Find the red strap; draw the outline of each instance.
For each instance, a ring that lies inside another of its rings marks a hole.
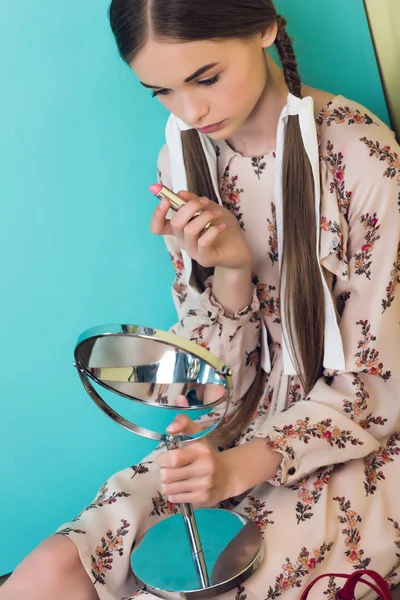
[[[354,594],[357,583],[364,583],[374,590],[375,592],[381,600],[392,600],[389,586],[385,580],[376,572],[371,570],[360,570],[349,574],[340,574],[330,573],[321,575],[311,582],[304,591],[300,599],[301,600],[307,600],[309,593],[312,588],[320,579],[328,577],[339,578],[343,578],[347,580],[343,588],[336,593],[336,600],[354,600]],[[371,578],[374,583],[364,579],[363,576],[367,576]]]

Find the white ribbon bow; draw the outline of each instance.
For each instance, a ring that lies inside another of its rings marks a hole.
[[[343,371],[345,367],[345,363],[342,340],[330,291],[323,275],[319,257],[320,235],[320,205],[321,201],[320,182],[319,156],[313,99],[309,97],[301,99],[289,93],[288,101],[281,114],[278,125],[275,170],[275,197],[278,245],[279,249],[283,248],[282,164],[287,122],[290,115],[298,115],[304,145],[312,168],[315,190],[316,240],[316,254],[321,276],[324,292],[325,308],[324,353],[323,366],[328,369]],[[171,164],[171,172],[172,184],[174,191],[187,190],[187,180],[182,151],[181,132],[192,129],[172,114],[166,125],[166,138]],[[206,135],[198,133],[205,154],[215,190],[219,203],[222,204],[218,181],[217,158],[213,145]],[[284,375],[296,375],[294,359],[288,343],[288,334],[287,325],[282,313],[282,346]],[[266,325],[262,319],[263,330],[262,335],[262,367],[268,374],[271,370],[271,362],[268,345],[268,338]],[[186,282],[192,293],[198,296],[198,291],[190,286],[190,277],[192,269],[192,261],[184,250],[182,254],[186,275]],[[285,286],[282,280],[280,304],[284,307],[285,297]],[[282,265],[282,255],[281,249],[279,253],[279,268],[281,273]]]

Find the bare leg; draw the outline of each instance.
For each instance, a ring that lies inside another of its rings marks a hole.
[[[16,569],[12,575],[0,589],[0,600],[56,600],[100,600],[97,593],[79,558],[78,552],[74,543],[66,537],[61,535],[54,535],[43,541],[32,553],[28,555]]]

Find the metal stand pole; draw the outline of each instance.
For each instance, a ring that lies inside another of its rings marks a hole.
[[[184,503],[179,505],[188,537],[191,552],[196,571],[198,575],[201,587],[206,588],[211,587],[206,564],[195,517],[192,504]],[[172,435],[170,435],[166,443],[168,450],[173,450],[179,448],[179,437]]]

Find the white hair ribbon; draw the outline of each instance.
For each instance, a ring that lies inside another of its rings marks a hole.
[[[320,233],[320,204],[321,200],[320,183],[319,156],[313,101],[311,97],[301,99],[289,94],[287,103],[282,112],[278,123],[275,172],[275,198],[280,272],[282,268],[283,222],[282,164],[287,122],[289,115],[298,115],[304,146],[311,164],[314,181],[315,193],[316,234],[316,254],[324,290],[325,309],[324,354],[323,366],[328,369],[343,371],[345,367],[343,345],[331,294],[322,272],[319,257]],[[182,150],[181,131],[192,129],[172,114],[166,125],[166,139],[170,154],[172,183],[174,191],[187,190],[187,180]],[[218,201],[222,204],[219,190],[216,153],[212,144],[206,135],[198,133],[207,161]],[[288,343],[288,332],[283,313],[282,316],[282,346],[284,375],[296,375],[294,358]],[[262,336],[263,340],[262,349],[262,367],[267,372],[271,372],[271,362],[268,346],[268,337],[266,325],[262,320],[263,327]],[[190,278],[192,267],[192,261],[185,251],[182,251],[183,261],[185,267],[187,284],[196,296],[199,292],[190,286]],[[285,295],[284,277],[281,286],[281,293],[280,304],[284,307]]]

